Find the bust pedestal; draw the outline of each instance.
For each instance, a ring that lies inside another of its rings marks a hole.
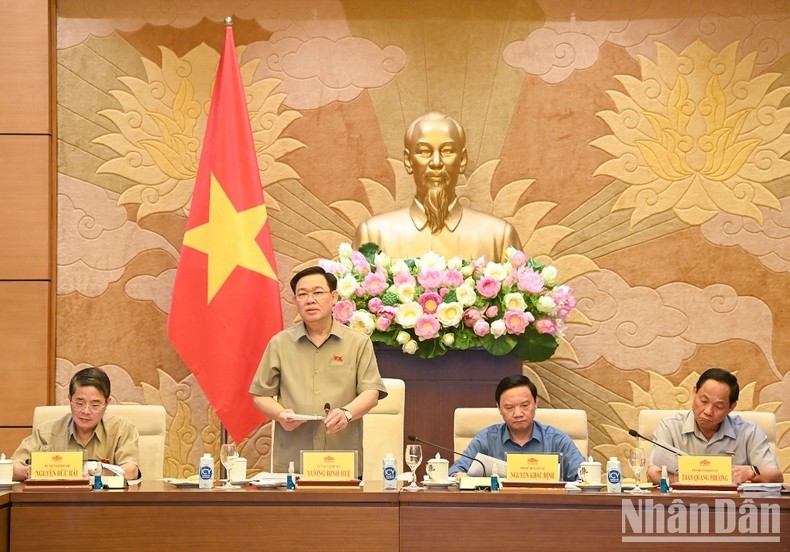
[[[461,407],[495,407],[495,387],[504,376],[521,373],[521,360],[511,355],[501,357],[493,356],[484,350],[448,351],[445,355],[428,360],[403,353],[400,349],[376,345],[376,356],[382,377],[399,378],[405,381],[405,399],[404,440],[410,434],[453,450],[453,418],[455,409]],[[423,444],[424,463],[438,452],[452,463],[455,459],[448,453]],[[403,455],[404,451],[392,451]]]

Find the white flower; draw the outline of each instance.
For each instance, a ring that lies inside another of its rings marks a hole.
[[[440,271],[445,269],[447,265],[445,258],[436,254],[436,253],[430,251],[417,260],[418,266],[422,272],[432,268]]]
[[[340,259],[349,259],[353,251],[352,245],[346,242],[340,244],[338,251],[338,255]]]
[[[375,255],[374,260],[374,265],[380,266],[386,269],[390,266],[391,260],[389,256],[386,253],[380,252]]]
[[[445,327],[451,327],[456,326],[462,321],[464,309],[459,302],[441,303],[437,309],[436,316],[440,323]]]
[[[556,305],[554,299],[548,296],[541,296],[538,300],[536,306],[539,311],[545,313],[553,313],[556,309]]]
[[[352,315],[348,324],[351,328],[367,335],[371,335],[375,328],[375,321],[372,315],[368,311],[360,310],[356,310]]]
[[[418,348],[418,344],[416,340],[411,340],[404,344],[402,348],[403,352],[407,353],[408,354],[415,354]]]
[[[396,339],[397,343],[401,345],[405,345],[410,339],[411,341],[411,337],[408,332],[402,331],[401,331],[397,334]]]
[[[442,336],[442,340],[443,344],[449,347],[451,347],[453,344],[455,340],[454,334],[450,333],[447,333]]]
[[[347,271],[351,271],[353,268],[353,264],[350,259],[351,258],[341,258],[340,257],[339,262]]]
[[[397,291],[398,295],[398,298],[401,303],[406,303],[414,301],[414,298],[416,294],[415,285],[410,283],[406,283],[399,286]]]
[[[541,275],[544,281],[545,285],[550,287],[555,285],[558,274],[557,268],[552,265],[547,265],[549,266],[545,266],[541,272]]]
[[[409,268],[407,264],[402,260],[397,260],[391,264],[390,271],[393,276],[401,272],[409,272]]]
[[[467,266],[463,266],[460,270],[461,273],[465,278],[470,277],[474,270],[474,267],[470,265],[465,265]]]
[[[527,305],[521,292],[517,292],[506,294],[503,299],[503,304],[506,310],[511,310],[526,311]]]
[[[420,304],[415,302],[410,302],[399,305],[397,308],[397,312],[394,321],[404,328],[413,328],[415,325],[419,317],[423,314],[423,310]]]
[[[491,334],[496,338],[500,337],[506,333],[506,328],[504,320],[498,319],[491,323],[490,328]]]
[[[460,304],[466,307],[473,305],[477,299],[477,295],[473,287],[466,283],[465,283],[456,288],[456,298]]]
[[[347,299],[354,296],[356,290],[359,284],[352,274],[347,274],[339,279],[337,283],[337,291],[339,296],[345,299]]]
[[[486,276],[493,277],[500,281],[504,280],[508,276],[510,271],[505,265],[500,263],[488,262],[484,270],[484,275]]]
[[[447,268],[450,269],[460,269],[463,265],[463,261],[459,256],[458,258],[457,256],[450,259],[447,264]]]
[[[505,254],[505,259],[509,261],[518,250],[511,246],[506,249]]]

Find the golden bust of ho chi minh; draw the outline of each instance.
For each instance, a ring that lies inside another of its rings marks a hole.
[[[501,262],[508,247],[521,248],[516,229],[511,224],[497,217],[462,206],[455,195],[458,175],[464,173],[467,163],[467,152],[465,148],[465,132],[457,121],[440,113],[431,112],[420,117],[409,126],[404,137],[404,162],[406,171],[414,176],[417,194],[409,207],[374,216],[359,225],[355,231],[354,248],[368,242],[374,242],[392,258],[420,257],[430,250],[445,257],[477,258],[482,255],[488,260]]]

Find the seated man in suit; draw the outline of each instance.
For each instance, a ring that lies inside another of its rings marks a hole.
[[[691,455],[732,455],[733,473],[733,483],[738,484],[746,481],[761,482],[781,482],[783,478],[775,456],[771,451],[766,435],[755,423],[730,414],[735,407],[739,396],[739,385],[735,376],[721,368],[710,368],[702,374],[694,387],[692,409],[663,419],[657,427],[653,437],[656,442],[669,445]],[[661,466],[667,466],[670,482],[677,481],[677,455],[659,447],[654,447],[649,464],[647,475],[650,481],[659,483],[661,475]]]
[[[12,457],[14,461],[14,481],[24,481],[29,477],[31,452],[40,451],[46,447],[50,451],[82,451],[84,460],[106,460],[121,467],[127,480],[139,478],[138,459],[138,432],[135,426],[125,418],[104,415],[111,391],[110,380],[106,373],[99,368],[92,367],[79,370],[72,378],[69,385],[69,398],[71,412],[56,420],[44,423],[34,429],[32,435],[24,439]]]
[[[519,374],[505,377],[499,382],[495,394],[495,402],[505,422],[487,427],[475,436],[463,453],[473,458],[480,453],[502,460],[506,459],[506,452],[533,453],[562,453],[562,477],[567,481],[576,481],[579,467],[584,460],[583,456],[571,438],[562,431],[534,420],[538,403],[537,387],[526,376]],[[468,458],[461,457],[450,467],[449,476],[462,477],[466,475],[473,461]]]

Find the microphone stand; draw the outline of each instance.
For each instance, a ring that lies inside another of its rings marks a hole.
[[[660,443],[652,439],[650,439],[642,435],[633,429],[629,429],[628,431],[631,436],[648,441],[657,446],[675,454],[681,456],[686,456],[687,453],[673,447],[666,445]]]
[[[430,442],[424,440],[414,435],[410,435],[407,437],[409,441],[423,443],[434,447],[460,456],[477,462],[481,465],[483,472],[483,476],[487,478],[486,468],[482,461],[477,458],[461,453],[455,451],[446,447]]]

